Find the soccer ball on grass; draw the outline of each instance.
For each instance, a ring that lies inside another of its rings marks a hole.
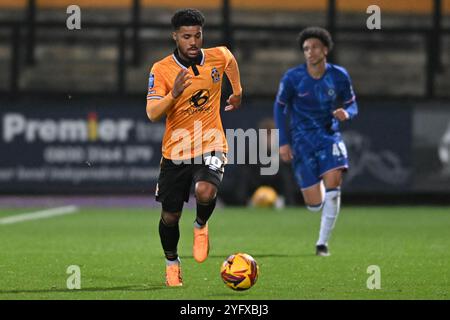
[[[230,255],[223,263],[221,267],[221,277],[224,283],[230,288],[234,290],[246,290],[252,287],[256,282],[258,278],[259,272],[259,267],[255,259],[251,256],[245,253],[235,253],[237,254]]]

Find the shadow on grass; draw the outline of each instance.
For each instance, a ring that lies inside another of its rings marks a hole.
[[[238,291],[234,291],[234,292],[230,290],[230,292],[228,293],[211,294],[208,296],[213,297],[214,297],[214,299],[238,299],[248,300],[249,299],[253,296],[252,295]]]
[[[269,254],[266,253],[264,254],[251,253],[250,255],[256,259],[261,258],[287,258],[304,257],[315,257],[315,253],[295,254],[275,254],[277,253]],[[233,253],[229,253],[227,254],[222,254],[224,255],[218,254],[210,255],[207,257],[212,258],[221,258],[225,259],[230,255]],[[193,259],[193,255],[180,255],[181,259]]]
[[[74,290],[64,289],[27,289],[19,290],[21,289],[15,290],[0,290],[0,294],[10,294],[33,293],[72,293],[77,294],[75,293],[90,292],[104,292],[119,291],[140,292],[151,291],[163,289],[167,287],[164,285],[147,285],[149,286],[142,285],[140,286],[136,285],[131,286],[107,287],[99,287],[83,288]]]

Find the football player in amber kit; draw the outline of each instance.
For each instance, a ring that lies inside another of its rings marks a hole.
[[[161,169],[156,190],[156,200],[162,203],[162,209],[159,230],[162,245],[166,259],[166,286],[182,286],[181,262],[176,251],[180,235],[179,224],[184,202],[188,202],[191,183],[195,183],[195,195],[197,203],[197,214],[194,224],[194,234],[193,255],[196,261],[203,262],[208,256],[209,248],[208,221],[215,207],[217,190],[222,178],[226,162],[227,144],[220,117],[221,88],[224,71],[230,81],[233,91],[227,101],[226,112],[239,108],[242,94],[238,65],[232,53],[225,47],[202,49],[204,16],[196,9],[184,9],[176,12],[172,18],[173,38],[176,44],[176,49],[172,54],[154,64],[150,72],[146,111],[150,121],[156,121],[166,115],[166,128],[162,145]],[[209,133],[206,137],[201,132]]]

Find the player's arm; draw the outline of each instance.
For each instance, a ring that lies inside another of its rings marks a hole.
[[[225,111],[229,111],[237,109],[240,107],[242,98],[242,90],[240,78],[240,74],[238,64],[235,58],[231,52],[225,47],[220,47],[225,56],[226,64],[224,70],[231,84],[233,92],[230,96],[227,101],[228,105],[225,107]]]
[[[153,122],[155,122],[161,119],[164,114],[166,114],[169,109],[174,105],[175,99],[170,91],[166,96],[160,99],[153,99],[147,100],[146,110],[148,118]]]
[[[178,98],[183,92],[187,87],[191,85],[192,81],[190,80],[192,77],[186,69],[182,69],[178,74],[175,80],[173,85],[173,89],[167,94],[163,97],[153,96],[155,98],[149,97],[147,101],[146,111],[148,117],[152,122],[157,121],[162,118],[175,103]]]
[[[276,127],[279,131],[280,156],[283,161],[287,162],[291,161],[293,157],[287,134],[286,122],[285,106],[284,106],[278,102],[274,102],[274,119]]]
[[[353,100],[349,100],[351,101],[344,102],[344,107],[336,109],[333,113],[333,116],[339,120],[340,121],[344,121],[349,120],[353,118],[357,115],[358,111],[357,102]]]
[[[294,90],[292,85],[287,75],[285,75],[281,81],[277,95],[274,105],[274,120],[276,127],[279,131],[279,135],[280,155],[281,159],[286,162],[290,162],[293,158],[293,156],[289,141],[287,125],[287,118],[286,114],[287,108],[287,104],[292,98]]]
[[[357,115],[358,111],[358,107],[356,101],[356,97],[352,85],[351,80],[348,74],[345,74],[345,78],[342,84],[341,95],[343,99],[344,103],[343,102],[343,107],[337,109],[333,112],[333,116],[339,120],[339,121],[343,121],[353,119]]]

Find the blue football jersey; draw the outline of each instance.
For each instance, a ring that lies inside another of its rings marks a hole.
[[[304,148],[308,148],[316,149],[324,147],[327,143],[327,137],[338,134],[339,130],[339,122],[333,115],[333,111],[339,108],[344,108],[348,113],[351,120],[357,114],[358,110],[350,77],[346,70],[342,67],[333,64],[327,63],[325,72],[320,79],[315,79],[311,77],[307,71],[306,64],[300,65],[287,71],[281,80],[274,107],[277,108],[282,108],[284,113],[289,113],[290,121],[290,139],[283,137],[284,134],[280,127],[280,145],[288,139],[293,146],[300,145]],[[280,112],[276,109],[275,113]]]

